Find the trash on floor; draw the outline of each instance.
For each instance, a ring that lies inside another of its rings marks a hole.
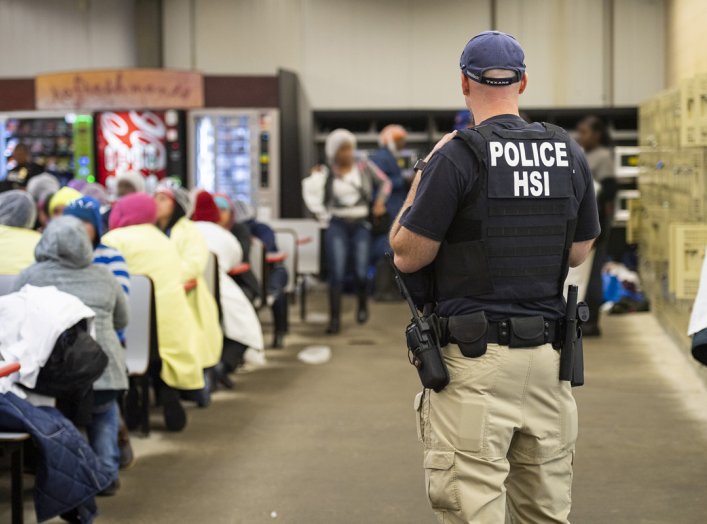
[[[297,358],[301,361],[308,364],[323,364],[329,361],[331,357],[331,349],[327,346],[309,346],[298,353]]]

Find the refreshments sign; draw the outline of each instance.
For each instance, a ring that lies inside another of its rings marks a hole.
[[[204,107],[203,78],[199,73],[188,71],[153,69],[127,69],[125,70],[98,70],[40,75],[36,77],[35,85],[37,109],[93,110],[104,109],[148,108],[152,109],[191,108]]]

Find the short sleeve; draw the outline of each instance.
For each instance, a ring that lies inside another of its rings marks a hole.
[[[598,213],[597,203],[592,175],[583,152],[574,142],[572,142],[577,181],[584,184],[584,191],[579,204],[577,219],[577,225],[575,231],[574,242],[580,242],[594,239],[598,237],[601,231]]]
[[[467,185],[468,176],[465,176],[442,150],[433,156],[424,171],[421,178],[413,204],[401,219],[401,225],[413,232],[430,239],[441,242],[444,238],[449,227],[457,213],[459,203],[463,200]]]

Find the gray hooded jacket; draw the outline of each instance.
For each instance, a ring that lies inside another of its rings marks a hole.
[[[15,291],[27,284],[38,286],[56,286],[59,290],[75,296],[95,312],[96,340],[109,358],[109,363],[103,374],[94,384],[94,390],[121,390],[129,388],[125,360],[125,351],[118,340],[115,330],[124,328],[127,324],[128,314],[126,299],[117,280],[105,266],[92,264],[93,256],[93,249],[83,223],[75,217],[65,216],[52,220],[44,232],[35,250],[36,263],[23,271],[15,281]]]

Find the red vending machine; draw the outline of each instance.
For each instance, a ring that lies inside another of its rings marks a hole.
[[[98,181],[105,185],[109,184],[108,178],[130,170],[140,172],[147,178],[161,179],[167,177],[176,177],[186,184],[186,128],[184,111],[165,110],[163,111],[110,111],[100,112],[95,115],[96,143],[96,157]]]

